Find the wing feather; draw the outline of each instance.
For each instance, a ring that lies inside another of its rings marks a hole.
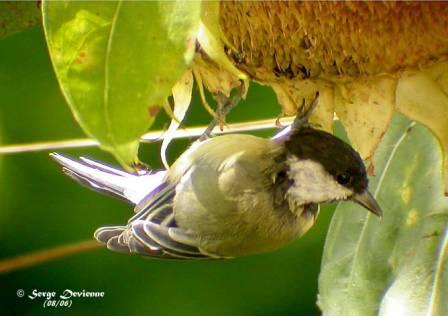
[[[122,226],[102,227],[95,232],[95,238],[99,241],[106,244],[109,249],[119,252],[129,252],[141,255],[161,258],[166,259],[210,259],[214,257],[204,253],[195,245],[195,239],[190,236],[186,231],[178,227],[174,218],[173,205],[173,201],[175,194],[175,185],[164,183],[149,196],[143,199],[136,207],[136,213],[128,222],[128,226]]]

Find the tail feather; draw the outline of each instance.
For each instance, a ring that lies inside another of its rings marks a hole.
[[[81,184],[93,190],[123,199],[134,204],[138,204],[143,198],[149,194],[162,183],[167,171],[161,171],[153,173],[149,170],[143,173],[136,174],[129,173],[121,169],[108,166],[83,157],[78,160],[74,160],[56,153],[49,154],[62,168],[66,174]]]
[[[115,237],[119,237],[122,233],[126,231],[127,227],[125,226],[111,226],[107,227],[102,227],[96,230],[94,234],[94,238],[99,242],[105,244],[112,238]]]
[[[95,239],[101,243],[106,245],[108,249],[118,252],[125,253],[134,253],[146,256],[160,257],[164,257],[166,256],[161,247],[156,244],[152,244],[150,245],[138,239],[134,236],[129,228],[125,226],[112,226],[110,227],[104,227],[97,229],[94,235]]]

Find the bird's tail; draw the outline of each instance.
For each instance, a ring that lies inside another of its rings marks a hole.
[[[133,174],[119,168],[113,167],[82,157],[78,160],[75,160],[56,153],[49,154],[62,168],[66,174],[81,184],[93,190],[123,199],[134,204],[138,204],[143,198],[149,194],[162,183],[166,175],[166,171],[151,172],[150,170],[140,174]]]

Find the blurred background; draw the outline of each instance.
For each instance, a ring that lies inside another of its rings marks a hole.
[[[0,274],[0,309],[2,315],[35,315],[68,312],[78,315],[106,314],[141,315],[260,315],[320,315],[316,305],[318,275],[325,236],[334,206],[324,206],[316,224],[305,236],[277,252],[225,261],[187,262],[164,261],[119,254],[100,248],[5,274]],[[125,223],[132,212],[130,205],[85,189],[64,175],[55,163],[48,158],[48,151],[47,152],[0,155],[0,260],[33,251],[91,239],[96,228],[106,225]],[[85,136],[73,118],[61,94],[50,62],[42,29],[36,28],[0,40],[0,145],[80,138]],[[267,118],[276,118],[280,110],[273,92],[268,88],[252,84],[247,98],[227,117],[229,123]],[[76,291],[105,291],[105,298],[75,298],[69,310],[42,308],[42,301],[16,297],[18,288],[29,294],[32,290],[61,292],[65,289]],[[195,96],[186,120],[186,126],[207,125],[211,118],[203,108],[195,90]],[[154,168],[160,167],[159,143],[141,145],[140,159]],[[111,156],[97,148],[92,147],[59,151],[72,156],[82,155],[116,164]],[[179,140],[170,145],[169,154],[171,163],[193,140]],[[161,112],[152,128],[156,130],[164,128],[170,120]],[[254,134],[269,137],[274,131],[268,130]]]

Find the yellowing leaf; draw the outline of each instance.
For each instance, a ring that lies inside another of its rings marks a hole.
[[[199,86],[200,81],[212,94],[220,93],[228,97],[230,96],[231,90],[241,84],[237,77],[227,71],[223,71],[219,66],[214,63],[205,60],[200,54],[196,54],[194,61],[193,71]]]
[[[359,79],[353,82],[345,84],[340,84],[335,87],[335,112],[342,123],[349,139],[352,144],[360,154],[363,159],[367,159],[372,156],[374,151],[388,127],[394,111],[395,94],[396,80],[388,77],[377,77],[366,79]]]
[[[201,21],[198,36],[198,41],[201,47],[212,60],[218,65],[231,74],[242,80],[248,79],[247,75],[234,66],[224,51],[224,44],[226,41],[219,25],[219,15],[220,1],[205,1],[202,6]]]
[[[310,123],[321,129],[331,133],[333,133],[334,117],[334,88],[326,86],[322,86],[319,90],[319,94],[318,105],[314,110],[310,118]],[[307,103],[310,104],[311,100]]]
[[[190,104],[192,95],[193,83],[193,78],[192,71],[188,70],[178,82],[174,86],[172,90],[173,97],[174,101],[174,116],[171,121],[170,125],[167,130],[164,134],[163,140],[160,152],[162,161],[166,169],[169,169],[169,165],[167,161],[166,154],[167,149],[170,143],[174,136],[177,129],[181,123],[185,116]]]

